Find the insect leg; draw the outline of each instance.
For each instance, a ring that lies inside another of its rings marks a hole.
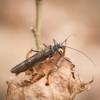
[[[42,44],[47,48],[48,46],[46,44]]]
[[[33,52],[31,50],[33,49],[31,48],[32,49],[28,51],[26,55],[26,59],[28,59],[30,54]]]
[[[35,50],[32,49],[31,51],[35,52],[39,52],[41,51]]]
[[[49,57],[50,61],[56,66],[57,66],[58,69],[60,67],[50,58],[52,57]]]
[[[57,51],[61,57],[61,53],[57,50]]]

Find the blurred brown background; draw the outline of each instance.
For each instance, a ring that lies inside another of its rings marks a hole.
[[[94,62],[96,66],[96,68],[95,69],[89,59],[82,54],[73,50],[69,49],[66,50],[66,56],[70,58],[72,62],[76,65],[75,72],[77,78],[77,73],[78,75],[79,73],[86,83],[87,82],[91,80],[93,75],[95,77],[94,81],[91,86],[91,88],[88,92],[84,92],[80,94],[77,95],[74,100],[100,100],[100,69],[100,0],[44,0],[43,4],[42,15],[42,28],[41,33],[42,39],[42,43],[51,44],[53,44],[52,39],[56,39],[59,43],[63,41],[70,35],[76,33],[77,37],[72,36],[69,40],[68,38],[67,46],[69,46],[80,50],[87,54]],[[10,73],[10,69],[22,61],[25,60],[25,56],[28,50],[32,48],[36,49],[34,36],[33,35],[30,30],[30,26],[33,26],[35,29],[35,19],[36,17],[35,12],[36,14],[35,7],[35,0],[0,0],[0,100],[2,100],[5,98],[7,89],[6,80],[9,80],[10,75],[14,75]]]

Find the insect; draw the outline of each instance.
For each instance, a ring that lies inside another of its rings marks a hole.
[[[47,48],[41,51],[31,50],[38,53],[36,53],[36,54],[25,60],[11,69],[12,74],[13,73],[20,74],[18,73],[23,72],[33,67],[34,66],[38,65],[39,64],[47,58],[49,57],[50,58],[55,54],[53,53],[58,52],[61,56],[61,52],[60,54],[59,49],[63,49],[61,48],[66,47],[77,51],[80,52],[89,58],[93,64],[95,67],[95,65],[91,59],[84,53],[76,49],[63,45],[64,42],[71,36],[73,35],[71,35],[62,43],[57,43],[53,38],[54,46],[50,45],[51,46],[46,46],[44,43],[43,45]]]

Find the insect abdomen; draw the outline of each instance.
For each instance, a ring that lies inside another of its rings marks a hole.
[[[37,65],[38,64],[39,64],[43,61],[50,56],[52,56],[54,54],[54,50],[53,52],[50,48],[43,50],[37,53],[28,59],[17,65],[11,69],[11,72],[14,73],[18,74],[19,73],[25,71],[30,68]]]

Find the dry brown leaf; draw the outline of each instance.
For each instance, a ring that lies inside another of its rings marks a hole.
[[[62,48],[62,50],[60,52],[62,54],[62,56],[59,55],[56,51],[52,58],[48,58],[42,62],[41,64],[38,64],[39,65],[33,66],[33,68],[35,72],[34,73],[33,77],[32,76],[31,83],[30,84],[36,82],[37,80],[41,79],[43,76],[46,76],[47,78],[48,79],[48,75],[49,75],[48,73],[50,73],[51,72],[51,70],[54,70],[57,69],[58,66],[57,66],[57,63],[61,57],[63,57],[65,55],[65,47],[64,48]],[[33,73],[28,70],[25,72],[26,75],[30,75],[33,74]],[[28,56],[27,57],[29,56],[29,54],[31,54],[31,50],[27,53]],[[55,65],[56,65],[56,66]],[[48,80],[47,81],[48,81]],[[29,82],[28,82],[29,83]]]
[[[7,97],[6,95],[6,100],[73,100],[73,99],[76,95],[77,94],[85,90],[89,90],[90,89],[90,85],[93,81],[93,80],[87,83],[84,83],[80,76],[78,76],[79,78],[79,80],[75,79],[74,73],[73,69],[75,66],[69,59],[64,57],[64,52],[62,57],[60,57],[58,53],[54,53],[56,54],[50,59],[47,59],[40,64],[36,66],[35,65],[35,69],[39,74],[34,75],[33,77],[31,76],[33,75],[25,75],[24,73],[24,76],[17,76],[11,79],[9,80],[11,81],[7,81],[8,86]],[[27,79],[27,76],[31,77],[32,78],[30,82],[30,78]],[[32,84],[31,85],[32,80],[37,80]],[[59,66],[59,68],[56,67]],[[26,83],[25,81],[26,79]],[[43,77],[40,77],[41,76]]]

